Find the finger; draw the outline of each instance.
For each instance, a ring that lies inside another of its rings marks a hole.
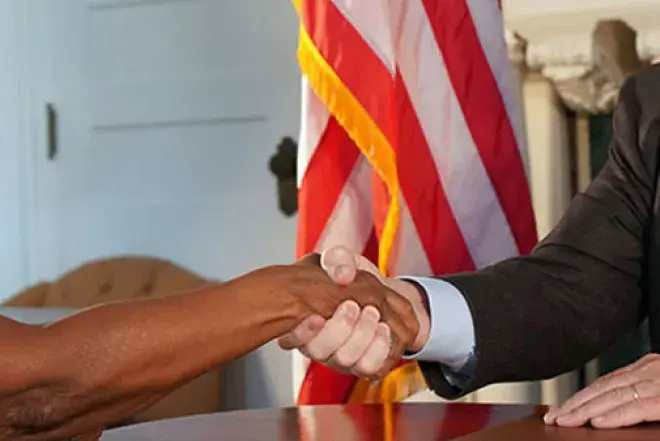
[[[636,400],[623,405],[608,412],[598,417],[591,420],[591,424],[596,428],[609,429],[633,426],[645,422],[652,422],[660,420],[660,397],[651,398]]]
[[[355,255],[355,259],[357,266],[358,271],[364,271],[369,273],[376,277],[379,281],[383,282],[383,277],[377,266],[370,261],[370,260],[365,257],[361,255]]]
[[[554,424],[560,416],[566,415],[585,403],[597,397],[617,388],[628,387],[639,381],[635,374],[636,369],[630,368],[621,373],[611,376],[606,379],[596,381],[574,395],[562,405],[555,409],[551,409],[545,416],[544,419],[547,424]]]
[[[280,347],[285,350],[290,350],[299,348],[311,342],[319,333],[323,328],[326,322],[324,318],[318,315],[313,315],[308,317],[289,333],[281,337],[277,340]]]
[[[548,424],[554,424],[558,417],[572,411],[586,401],[590,399],[589,397],[582,399],[582,394],[591,390],[591,388],[601,388],[605,389],[613,382],[617,381],[616,379],[626,375],[644,366],[653,361],[653,357],[646,356],[626,366],[599,378],[586,388],[559,406],[552,406],[543,419]],[[614,388],[623,386],[630,383],[621,384],[615,383]],[[636,380],[630,380],[633,382]]]
[[[409,301],[396,294],[387,297],[385,304],[381,312],[384,320],[389,326],[391,333],[390,364],[398,363],[405,350],[410,346],[417,334],[419,329],[419,324],[413,308]]]
[[[408,333],[405,329],[405,325],[401,324],[399,318],[387,321],[387,324],[390,330],[390,341],[388,342],[389,350],[385,363],[383,365],[379,374],[383,376],[392,369],[399,363],[407,345],[406,342],[408,339],[407,335]]]
[[[619,407],[645,397],[655,396],[660,392],[653,382],[643,382],[635,385],[617,388],[606,392],[586,402],[569,413],[558,417],[556,421],[556,425],[567,427],[578,427],[586,424],[591,420],[607,413]]]
[[[317,361],[325,362],[333,353],[339,349],[350,336],[357,322],[360,315],[360,309],[357,303],[352,300],[342,303],[315,338],[308,344],[304,346],[302,352],[310,359]]]
[[[334,282],[343,285],[350,284],[354,279],[358,269],[358,265],[355,254],[350,252],[346,247],[340,246],[336,246],[327,249],[323,252],[320,258],[320,265]]]
[[[85,433],[74,438],[77,440],[80,441],[98,441],[101,436],[103,432],[103,429],[97,429],[97,430]]]
[[[330,361],[334,364],[342,368],[349,368],[356,364],[365,353],[376,336],[376,331],[380,318],[380,313],[374,306],[367,306],[362,310],[356,326],[351,334],[346,340],[344,344],[333,354]]]
[[[388,356],[390,347],[390,332],[389,328],[386,324],[381,322],[377,325],[374,339],[358,362],[353,365],[353,374],[364,377],[377,377],[378,373],[382,371]]]
[[[296,265],[302,265],[320,267],[321,257],[322,256],[318,253],[309,253],[304,256],[295,262]]]

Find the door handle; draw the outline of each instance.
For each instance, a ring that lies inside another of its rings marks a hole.
[[[57,125],[57,114],[53,104],[47,102],[46,107],[47,129],[47,158],[52,161],[54,160],[58,152]]]

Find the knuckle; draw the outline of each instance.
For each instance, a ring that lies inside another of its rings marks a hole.
[[[603,392],[608,388],[610,383],[610,379],[603,379],[603,380],[595,382],[581,393],[577,394],[576,393],[576,397],[587,398],[588,396],[601,394]]]
[[[642,414],[647,415],[652,415],[657,414],[658,408],[660,404],[660,400],[656,397],[652,398],[648,398],[642,399],[637,402],[638,409]],[[633,411],[633,409],[630,410]]]
[[[372,377],[376,376],[379,370],[379,366],[377,366],[369,360],[361,359],[354,367],[353,372],[357,375],[363,377]]]
[[[308,355],[311,360],[323,362],[327,359],[329,355],[327,351],[323,348],[313,345],[306,345],[305,351]]]
[[[332,362],[337,365],[343,368],[349,368],[355,365],[356,359],[350,351],[342,350],[338,350],[332,357]]]
[[[640,400],[648,409],[649,410],[655,412],[656,414],[659,408],[660,410],[660,396],[653,396],[648,398]]]
[[[660,354],[653,353],[649,353],[644,356],[643,359],[647,361],[658,361],[660,358]]]
[[[320,253],[312,252],[305,255],[300,259],[298,261],[299,264],[315,266],[320,266],[320,261],[321,257]]]
[[[623,388],[618,388],[611,391],[608,398],[614,402],[623,403],[627,402],[632,396],[631,391],[629,387]]]
[[[388,299],[392,306],[397,312],[404,320],[410,320],[416,316],[414,308],[412,304],[409,300],[398,294],[394,292],[390,293],[390,294]]]

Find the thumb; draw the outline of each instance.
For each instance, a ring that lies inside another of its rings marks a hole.
[[[357,255],[344,246],[335,246],[325,250],[321,255],[320,260],[320,265],[334,282],[341,285],[347,285],[353,282],[358,271]]]
[[[382,274],[376,265],[373,264],[370,260],[365,257],[361,255],[354,256],[357,263],[357,269],[361,271],[369,272],[371,274],[383,283],[385,283]]]

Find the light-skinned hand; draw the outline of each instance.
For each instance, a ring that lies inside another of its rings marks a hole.
[[[390,344],[391,327],[381,321],[381,313],[377,308],[370,306],[360,309],[357,303],[350,301],[344,303],[339,307],[331,318],[327,320],[317,315],[309,317],[291,332],[278,340],[280,346],[286,350],[297,349],[311,360],[322,362],[341,372],[350,372],[362,377],[381,378],[400,360],[404,350],[417,351],[423,347],[429,336],[430,320],[420,292],[413,284],[404,281],[383,277],[372,263],[362,256],[354,254],[344,247],[333,247],[322,253],[320,264],[334,282],[340,285],[350,285],[361,271],[368,272],[386,286],[400,294],[402,299],[410,302],[419,326],[419,332],[407,347],[392,348]],[[403,326],[414,325],[404,323]]]
[[[634,363],[602,377],[577,393],[560,406],[551,408],[544,418],[546,424],[573,427],[581,426],[589,424],[597,428],[618,428],[630,426],[645,422],[660,422],[660,355],[650,354]]]

